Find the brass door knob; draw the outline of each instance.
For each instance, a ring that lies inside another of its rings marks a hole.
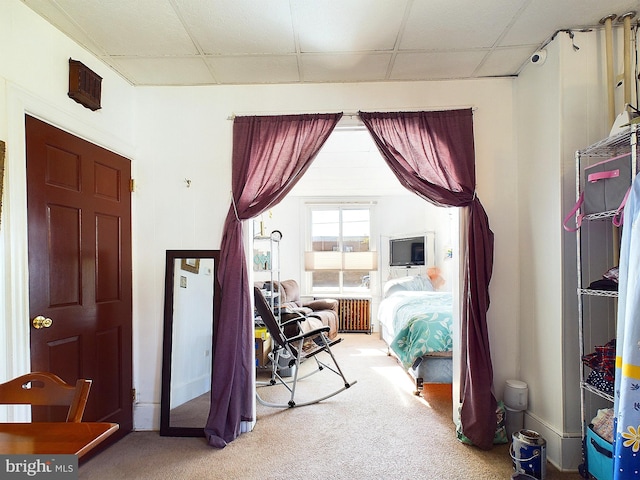
[[[49,328],[52,324],[53,323],[52,319],[40,315],[36,317],[35,317],[32,322],[34,328],[39,329],[45,328]]]

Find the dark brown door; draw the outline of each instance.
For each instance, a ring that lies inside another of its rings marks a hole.
[[[31,354],[32,370],[52,371],[68,382],[75,383],[77,378],[88,378],[93,380],[88,403],[83,420],[116,422],[121,425],[118,435],[122,436],[132,429],[132,330],[130,161],[27,115],[26,123],[29,283],[30,311],[31,320],[38,316],[52,320],[49,328],[31,328]],[[34,419],[47,419],[56,412],[34,412]]]

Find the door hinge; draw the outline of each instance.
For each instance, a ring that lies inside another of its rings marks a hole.
[[[130,188],[130,192],[133,193],[135,190],[135,180],[132,178],[129,183]]]
[[[134,387],[132,390],[131,388],[132,402],[133,404],[137,403],[136,393],[136,389]]]

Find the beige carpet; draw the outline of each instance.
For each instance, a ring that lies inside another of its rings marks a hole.
[[[509,480],[513,472],[507,445],[500,445],[487,452],[457,442],[451,416],[451,391],[441,386],[427,386],[423,398],[413,395],[414,383],[393,358],[386,355],[386,346],[376,335],[344,334],[344,341],[333,348],[349,380],[358,379],[357,385],[322,403],[293,409],[277,410],[258,405],[258,421],[253,431],[242,435],[223,449],[210,448],[203,438],[162,438],[155,432],[134,432],[81,466],[80,479],[114,480],[119,479],[288,479],[440,479]],[[325,371],[298,384],[302,396],[327,388],[321,377],[336,376]],[[580,480],[578,473],[561,473],[548,464],[546,480]]]

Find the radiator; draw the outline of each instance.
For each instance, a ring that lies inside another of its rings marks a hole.
[[[371,300],[360,298],[341,298],[339,301],[339,323],[338,330],[341,332],[360,332],[371,333]]]

